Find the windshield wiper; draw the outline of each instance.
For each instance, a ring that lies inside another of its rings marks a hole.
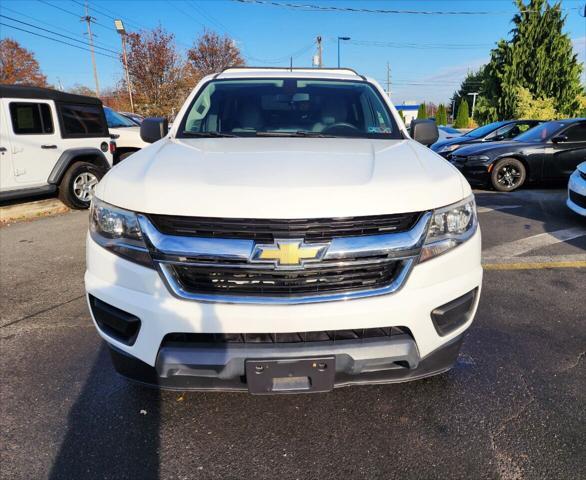
[[[280,132],[276,131],[256,132],[256,136],[264,136],[287,137],[305,137],[328,138],[334,138],[334,135],[329,135],[317,132],[313,132],[309,131],[300,130],[295,132]]]
[[[236,135],[228,133],[216,132],[217,131],[203,132],[183,131],[182,134],[187,137],[202,138],[206,138],[232,137],[236,137]]]

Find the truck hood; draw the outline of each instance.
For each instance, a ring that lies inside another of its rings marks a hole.
[[[385,214],[428,210],[456,202],[470,194],[470,187],[458,171],[443,159],[425,147],[411,140],[272,138],[249,138],[164,139],[136,153],[112,169],[97,186],[96,194],[100,199],[117,206],[139,212],[194,216],[256,218],[288,218],[331,217]]]

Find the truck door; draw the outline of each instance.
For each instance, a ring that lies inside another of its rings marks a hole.
[[[4,191],[15,187],[15,181],[11,159],[11,148],[8,123],[5,114],[3,106],[4,100],[0,100],[0,178],[0,190]]]
[[[9,125],[13,173],[16,184],[22,187],[32,187],[46,184],[49,175],[61,153],[60,143],[54,105],[52,101],[36,100],[8,99],[5,103],[5,114],[10,120]]]

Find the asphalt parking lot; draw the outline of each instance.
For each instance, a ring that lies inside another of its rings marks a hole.
[[[332,479],[346,478],[425,479],[586,479],[586,325],[586,222],[565,208],[563,189],[528,189],[510,194],[477,191],[486,272],[478,315],[465,341],[457,366],[447,374],[412,383],[344,388],[327,394],[259,397],[236,393],[195,393],[159,392],[132,386],[114,374],[107,351],[92,326],[85,302],[83,284],[86,212],[76,212],[0,228],[1,395],[0,442],[2,479],[78,479],[231,478]]]

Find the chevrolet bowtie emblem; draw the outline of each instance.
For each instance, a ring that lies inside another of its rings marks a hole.
[[[276,267],[293,268],[303,266],[306,262],[317,261],[322,259],[329,245],[327,244],[306,244],[301,240],[297,239],[291,240],[286,240],[276,239],[274,244],[259,244],[255,246],[251,260],[252,262],[273,263]]]

